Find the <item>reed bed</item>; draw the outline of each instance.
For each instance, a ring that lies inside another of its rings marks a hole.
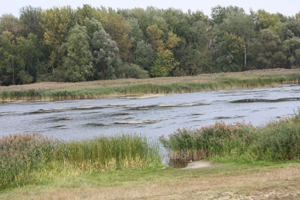
[[[99,137],[92,139],[76,141],[61,141],[36,133],[31,134],[25,133],[4,136],[0,138],[0,190],[9,187],[19,186],[29,181],[33,181],[42,178],[52,178],[56,176],[71,176],[98,171],[119,170],[129,169],[136,170],[141,170],[161,164],[161,159],[158,150],[158,145],[148,143],[146,138],[135,135],[124,135],[116,137]]]
[[[165,94],[174,93],[179,93],[194,92],[212,90],[225,89],[248,88],[268,86],[272,86],[276,84],[293,83],[300,83],[300,73],[296,71],[293,73],[287,73],[263,74],[259,75],[255,74],[250,76],[246,74],[239,75],[228,75],[224,74],[212,75],[208,75],[200,77],[171,78],[139,80],[135,82],[132,79],[128,80],[103,81],[103,83],[99,82],[94,82],[78,83],[77,87],[75,83],[70,83],[69,85],[63,82],[60,88],[58,86],[53,89],[49,89],[49,87],[40,87],[29,89],[30,87],[20,86],[18,90],[11,87],[5,88],[4,87],[0,88],[0,101],[19,100],[53,100],[76,99],[99,98],[122,95],[130,95],[153,94],[161,93]]]
[[[250,124],[236,123],[226,125],[224,122],[217,122],[213,125],[203,127],[199,129],[185,128],[179,129],[174,133],[169,135],[169,138],[162,137],[159,139],[163,146],[168,150],[170,158],[174,160],[199,160],[207,158],[212,158],[219,161],[224,160],[232,160],[240,162],[267,161],[275,162],[296,159],[300,159],[300,109],[293,115],[295,116],[283,120],[270,122],[263,126],[258,127],[254,127]]]

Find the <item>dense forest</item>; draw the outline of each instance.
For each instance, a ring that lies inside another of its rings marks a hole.
[[[226,7],[217,6],[212,8],[211,17],[206,16],[200,11],[185,13],[179,9],[158,9],[153,7],[128,9],[95,8],[87,5],[73,9],[69,6],[63,7],[55,7],[46,10],[30,6],[21,8],[19,17],[4,13],[0,18],[0,85],[23,84],[45,81],[73,82],[121,78],[136,78],[196,75],[203,73],[232,72],[256,69],[283,68],[300,68],[300,12],[292,16],[285,16],[280,13],[272,14],[264,10],[252,11],[248,14],[241,8],[232,6]]]

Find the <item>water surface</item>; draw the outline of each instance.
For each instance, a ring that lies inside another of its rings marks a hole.
[[[91,138],[101,135],[106,136],[112,136],[120,134],[135,133],[141,133],[146,135],[150,138],[157,138],[163,135],[167,136],[178,128],[187,127],[194,127],[199,128],[205,125],[210,125],[222,120],[226,123],[237,122],[251,123],[256,126],[260,125],[271,120],[278,120],[279,117],[290,116],[297,110],[300,105],[300,85],[284,85],[279,87],[268,87],[251,89],[229,90],[210,91],[193,93],[175,94],[152,98],[145,99],[125,98],[114,98],[83,100],[75,100],[40,102],[22,102],[6,103],[0,104],[0,136],[11,133],[36,132],[66,140],[76,139]]]

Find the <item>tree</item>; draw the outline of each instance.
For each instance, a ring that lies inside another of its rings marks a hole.
[[[226,33],[232,34],[240,38],[244,41],[244,50],[242,55],[243,57],[244,55],[242,67],[243,65],[242,71],[246,70],[248,68],[246,67],[247,61],[247,48],[248,44],[255,33],[253,20],[251,16],[245,14],[243,10],[237,10],[237,12],[229,12],[229,14],[226,14],[226,17],[220,25],[216,25],[213,30],[216,36],[220,38]]]
[[[226,32],[222,38],[222,40],[218,43],[217,50],[217,64],[221,69],[222,71],[227,72],[242,71],[242,65],[240,62],[243,51],[245,44],[244,40],[241,38],[233,34],[230,34]]]
[[[139,24],[138,23],[138,19],[134,18],[131,18],[127,21],[130,23],[131,27],[131,29],[129,33],[129,37],[133,38],[134,40],[132,44],[131,50],[132,49],[134,52],[137,47],[137,43],[143,40],[144,36],[143,37],[143,32],[140,28]]]
[[[168,39],[166,43],[165,42],[165,47],[167,47],[169,49],[175,48],[177,45],[178,47],[178,45],[181,40],[178,36],[177,38],[177,35],[172,32],[169,32],[168,35]]]
[[[24,57],[25,49],[27,41],[23,36],[15,38],[12,34],[11,32],[5,31],[0,35],[0,51],[3,56],[2,59],[4,60],[0,63],[4,64],[4,67],[2,64],[1,69],[6,71],[7,73],[12,75],[12,84],[15,85],[17,76],[20,71],[24,71],[25,67],[25,61]]]
[[[257,63],[256,65],[258,69],[271,68],[283,67],[286,59],[283,60],[281,56],[283,54],[281,51],[281,41],[278,36],[274,34],[274,33],[267,29],[264,29],[260,31],[258,39],[254,44],[253,51],[255,55]]]
[[[97,72],[98,73],[94,75],[96,79],[100,78],[103,79],[110,78],[114,78],[114,74],[115,68],[116,68],[120,65],[119,54],[119,50],[116,43],[111,38],[109,34],[105,32],[105,31],[102,27],[101,23],[97,21],[94,19],[86,19],[86,22],[87,30],[91,30],[94,29],[90,27],[96,27],[99,29],[96,29],[93,35],[93,37],[90,44],[91,44],[91,49],[93,53],[93,57],[95,68]]]
[[[64,45],[63,43],[63,48],[67,50],[67,56],[64,61],[64,67],[67,68],[67,74],[71,82],[84,81],[88,80],[89,78],[93,76],[93,58],[92,54],[90,50],[90,45],[89,43],[91,39],[90,38],[87,33],[86,28],[82,26],[76,25],[74,28],[70,29],[68,39],[67,37],[67,41]]]
[[[173,54],[170,50],[166,49],[168,50],[161,51],[157,53],[157,58],[155,61],[153,66],[151,67],[150,68],[150,72],[149,74],[154,77],[163,77],[168,76],[168,75],[179,63],[174,60]]]
[[[134,62],[138,65],[142,67],[143,69],[148,70],[149,70],[150,66],[152,66],[154,60],[154,56],[155,56],[154,52],[151,46],[152,45],[145,43],[142,39],[142,41],[137,42],[137,47],[134,53]]]
[[[295,37],[288,39],[283,42],[283,45],[285,49],[285,51],[287,55],[289,66],[289,68],[300,67],[298,66],[300,63],[300,38],[296,37]]]
[[[0,18],[0,34],[5,31],[11,32],[13,36],[21,36],[22,31],[24,30],[24,26],[20,23],[19,19],[11,14],[3,14]]]
[[[42,39],[44,35],[44,32],[40,24],[42,22],[41,18],[41,14],[42,10],[41,7],[33,8],[35,7],[28,6],[26,7],[22,7],[20,10],[20,23],[22,23],[25,27],[25,31],[26,37],[31,33],[35,35],[37,35],[39,40],[43,40]]]
[[[82,8],[78,7],[75,13],[75,18],[77,22],[78,25],[84,26],[86,17],[87,18],[91,19],[93,18],[100,22],[101,18],[101,12],[95,8],[90,5],[86,4],[84,4]]]
[[[60,8],[56,7],[49,9],[41,13],[41,20],[40,24],[44,31],[44,42],[49,48],[50,52],[50,56],[48,64],[52,69],[54,71],[55,66],[61,66],[62,64],[63,52],[61,46],[66,39],[68,32],[75,24],[75,18],[73,10],[69,7],[62,7]]]
[[[115,11],[111,10],[109,12],[101,10],[101,19],[100,21],[104,29],[116,43],[120,51],[119,50],[120,57],[123,61],[127,61],[131,59],[130,51],[134,38],[133,38],[129,36],[131,28],[130,23],[124,19],[124,17],[116,13]]]
[[[254,16],[256,27],[257,25],[257,30],[267,29],[272,26],[274,26],[278,23],[280,22],[280,16],[277,14],[271,14],[265,11],[260,9],[255,13],[253,13],[253,18]]]
[[[163,40],[161,38],[163,34],[163,31],[158,28],[157,24],[155,24],[153,25],[148,27],[147,30],[148,35],[150,39],[151,44],[154,51],[157,52],[163,51],[165,47],[164,46]]]

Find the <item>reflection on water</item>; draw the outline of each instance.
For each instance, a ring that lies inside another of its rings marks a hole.
[[[185,127],[191,127],[200,128],[201,126],[210,125],[222,120],[226,123],[239,122],[251,123],[256,126],[260,125],[268,121],[277,120],[283,116],[291,116],[300,105],[300,85],[286,85],[279,87],[271,87],[251,89],[229,90],[212,91],[192,93],[152,96],[140,98],[139,97],[129,98],[115,98],[99,99],[44,102],[22,102],[6,103],[0,104],[0,136],[12,133],[37,132],[64,140],[90,138],[101,135],[106,136],[112,136],[122,134],[134,133],[146,135],[149,139],[156,139],[160,136],[164,135],[166,136],[180,128]]]

